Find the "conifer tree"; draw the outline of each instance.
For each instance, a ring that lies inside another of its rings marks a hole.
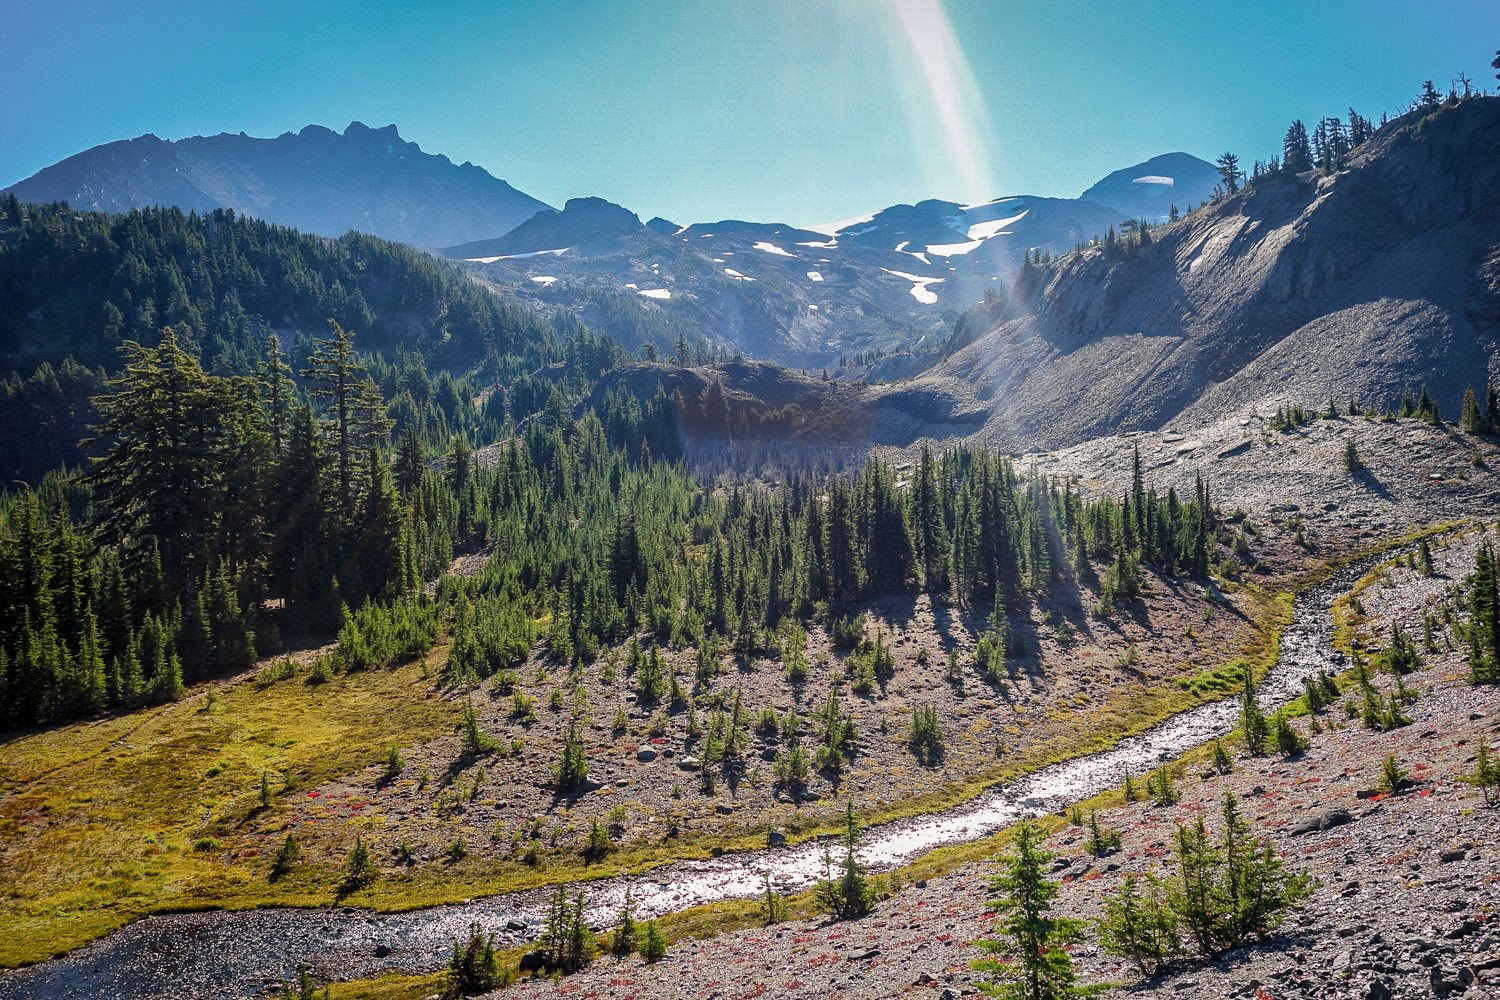
[[[1023,822],[1017,831],[1013,854],[1003,859],[1004,871],[991,880],[992,899],[1000,916],[995,937],[974,942],[991,956],[974,962],[973,967],[987,976],[978,986],[986,995],[1020,1000],[1066,1000],[1083,995],[1076,985],[1076,974],[1066,946],[1081,940],[1084,924],[1079,920],[1051,915],[1059,886],[1045,878],[1052,856],[1041,848],[1042,835],[1031,822]]]

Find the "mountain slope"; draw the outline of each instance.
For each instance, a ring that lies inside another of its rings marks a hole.
[[[121,212],[148,206],[167,206],[202,212],[219,208],[334,238],[352,230],[422,246],[446,246],[505,233],[548,206],[471,164],[454,165],[447,157],[424,153],[417,144],[402,140],[393,124],[376,130],[354,121],[340,134],[315,124],[270,140],[228,133],[167,141],[150,134],[94,147],[48,167],[9,188],[24,202],[66,201],[76,209]]]
[[[1500,328],[1500,98],[1483,98],[1395,120],[1361,148],[1347,169],[1325,178],[1274,177],[1152,233],[1151,244],[1132,250],[1095,248],[1028,271],[1017,284],[1025,314],[1004,322],[923,376],[920,386],[959,411],[987,410],[984,436],[1021,445],[1057,446],[1110,430],[1193,424],[1286,399],[1306,403],[1354,397],[1371,404],[1394,405],[1403,388],[1428,384],[1450,417],[1466,385],[1481,386],[1492,373]]]

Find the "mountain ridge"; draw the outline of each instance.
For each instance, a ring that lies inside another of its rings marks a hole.
[[[166,206],[201,212],[221,208],[331,238],[353,230],[419,246],[443,246],[508,231],[548,206],[469,162],[454,164],[447,156],[424,152],[418,144],[402,139],[395,124],[372,128],[355,120],[341,133],[317,124],[270,138],[252,137],[243,132],[165,140],[152,133],[92,147],[49,166],[3,190],[31,202],[66,201],[75,209],[121,212],[148,206]]]

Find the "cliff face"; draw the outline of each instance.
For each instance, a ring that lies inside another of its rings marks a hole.
[[[1022,314],[1003,323],[922,377],[964,405],[985,401],[987,436],[1049,448],[1113,430],[1199,422],[1284,398],[1306,403],[1334,397],[1389,402],[1426,382],[1445,408],[1454,412],[1466,385],[1481,386],[1490,372],[1500,326],[1500,99],[1484,98],[1396,120],[1363,147],[1348,168],[1334,176],[1277,177],[1152,232],[1150,244],[1127,251],[1090,250],[1026,274],[1018,290]]]

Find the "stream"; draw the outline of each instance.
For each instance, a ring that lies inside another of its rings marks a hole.
[[[299,963],[308,964],[317,978],[354,979],[390,971],[431,972],[444,967],[455,943],[474,922],[495,935],[499,947],[513,947],[538,936],[550,890],[536,890],[390,915],[350,908],[213,911],[147,917],[63,957],[0,975],[0,997],[210,998],[259,996],[293,978]],[[1041,769],[946,811],[868,828],[860,844],[860,858],[874,872],[898,867],[938,847],[983,838],[1024,818],[1056,811],[1119,785],[1127,771],[1136,776],[1232,729],[1239,717],[1238,695],[1187,710],[1107,750]],[[767,875],[782,892],[806,888],[823,874],[822,844],[812,843],[731,854],[716,859],[674,862],[629,880],[638,920],[720,900],[759,895]],[[1331,604],[1373,566],[1395,554],[1390,550],[1358,560],[1295,597],[1292,621],[1281,637],[1278,661],[1259,688],[1259,700],[1267,713],[1301,695],[1304,679],[1322,670],[1339,671],[1345,658],[1331,646]],[[587,883],[591,920],[597,927],[611,925],[620,905],[626,880],[612,876]]]

